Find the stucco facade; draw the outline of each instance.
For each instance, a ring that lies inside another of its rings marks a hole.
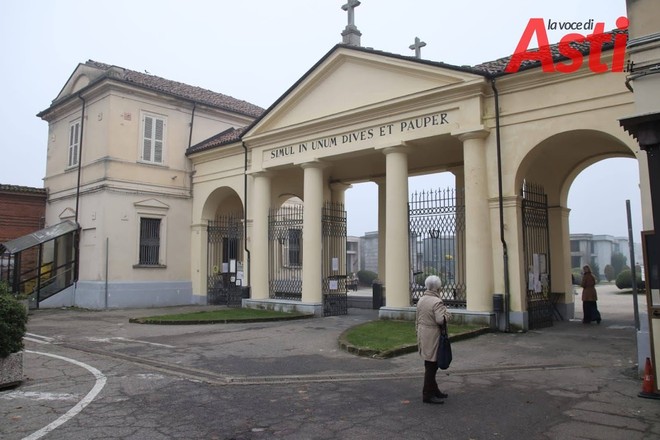
[[[245,112],[232,111],[212,102],[218,94],[120,68],[90,61],[79,65],[50,107],[38,115],[49,123],[47,171],[44,182],[49,194],[46,215],[47,227],[67,219],[76,220],[81,226],[79,281],[70,289],[42,306],[73,305],[94,308],[189,304],[193,301],[190,267],[190,226],[192,222],[192,205],[191,166],[184,152],[193,143],[199,142],[224,130],[247,125],[261,109],[254,107]],[[141,248],[141,237],[151,227],[151,254]]]
[[[549,247],[551,289],[564,316],[571,316],[573,297],[571,283],[567,196],[571,183],[582,170],[599,160],[612,157],[638,158],[643,175],[644,154],[618,126],[617,119],[632,110],[632,98],[620,73],[593,74],[587,66],[572,74],[547,73],[536,67],[510,75],[491,74],[479,68],[461,68],[339,44],[328,53],[243,134],[240,145],[232,143],[189,155],[196,171],[193,181],[193,222],[203,228],[205,218],[199,214],[209,205],[209,194],[219,191],[247,200],[247,246],[251,255],[251,299],[268,302],[268,208],[278,205],[280,198],[292,193],[305,201],[304,243],[319,243],[320,203],[341,199],[342,194],[332,190],[332,185],[371,181],[379,185],[379,245],[383,261],[379,262],[379,275],[385,280],[387,304],[381,310],[381,317],[406,317],[411,315],[407,215],[407,176],[450,171],[465,194],[465,267],[467,282],[467,313],[475,317],[493,317],[493,293],[505,293],[511,311],[508,317],[513,328],[527,328],[527,272],[524,251],[521,187],[526,180],[538,183],[547,191]],[[316,304],[322,300],[318,250],[311,245],[303,249],[303,303]],[[247,182],[241,181],[241,170],[222,166],[233,151],[240,155],[245,148]],[[203,272],[203,238],[203,230],[193,232],[193,254],[202,257],[192,273]],[[203,275],[193,289],[203,295]],[[612,52],[604,52],[602,62],[611,64]]]

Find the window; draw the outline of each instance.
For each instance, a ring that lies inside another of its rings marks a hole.
[[[80,121],[76,121],[70,125],[69,141],[68,152],[68,167],[72,167],[78,165],[79,158],[80,136]]]
[[[147,162],[161,164],[163,163],[164,137],[165,127],[165,119],[150,115],[143,115],[142,121],[143,129],[141,157],[141,160]]]
[[[579,252],[580,250],[580,242],[577,240],[571,240],[570,243],[570,248],[571,252]]]
[[[152,218],[141,218],[140,223],[139,261],[139,265],[160,265],[160,238],[161,220]]]
[[[283,254],[285,266],[291,267],[294,266],[302,266],[302,249],[301,245],[302,239],[302,229],[288,229],[288,236],[286,240],[283,244]]]

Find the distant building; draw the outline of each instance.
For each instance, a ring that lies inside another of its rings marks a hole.
[[[378,273],[378,231],[374,231],[372,232],[368,232],[362,237],[360,237],[360,269]]]
[[[587,264],[592,266],[598,265],[600,279],[604,279],[604,272],[605,266],[611,264],[613,254],[620,253],[626,257],[626,264],[630,266],[629,240],[625,237],[617,237],[609,235],[577,234],[570,234],[571,264],[571,268],[580,268]],[[635,250],[635,265],[643,265],[642,253],[640,245],[636,243],[634,246]]]

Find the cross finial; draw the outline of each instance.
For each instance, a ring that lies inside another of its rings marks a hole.
[[[348,0],[348,2],[342,6],[343,10],[348,12],[348,25],[349,27],[353,27],[355,26],[354,21],[354,9],[360,5],[362,3],[358,0]]]
[[[360,40],[361,34],[355,25],[354,21],[354,9],[362,3],[358,0],[348,0],[347,3],[342,6],[343,10],[348,12],[348,23],[342,34],[344,44],[355,46],[360,46]]]
[[[417,37],[415,37],[415,43],[408,47],[412,50],[415,50],[415,57],[417,58],[421,58],[421,48],[426,46],[426,43],[422,41]]]

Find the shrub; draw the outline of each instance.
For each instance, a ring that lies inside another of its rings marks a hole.
[[[4,282],[0,282],[0,358],[4,358],[13,353],[20,352],[23,348],[23,338],[26,332],[26,327],[28,316],[24,306],[12,295],[9,288]]]
[[[572,268],[573,282],[573,284],[580,286],[582,282],[582,275],[581,268]]]
[[[623,289],[632,288],[632,274],[631,270],[623,270],[617,277],[615,283],[619,289]],[[641,274],[638,272],[636,272],[636,280],[638,289],[643,287],[644,283],[641,278]]]
[[[374,280],[377,279],[378,275],[377,273],[371,271],[365,270],[361,270],[357,272],[357,276],[359,281],[361,285],[371,286]]]
[[[614,266],[607,264],[604,269],[604,274],[608,282],[614,280],[616,276]]]

